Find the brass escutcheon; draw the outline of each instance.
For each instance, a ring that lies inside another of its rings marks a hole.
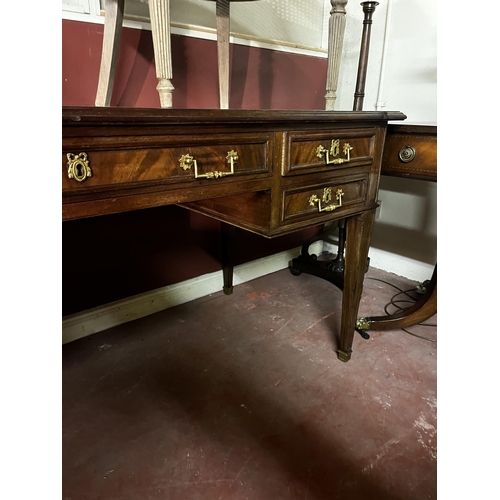
[[[322,207],[321,202],[326,203],[330,203],[332,196],[332,188],[331,187],[327,188],[324,188],[323,195],[321,201],[314,193],[309,199],[309,205],[313,206],[318,203],[318,212],[327,212],[332,211],[342,206],[342,198],[344,194],[343,189],[338,189],[336,192],[336,199],[338,202],[338,204],[333,204]]]
[[[345,163],[350,161],[350,151],[354,148],[348,143],[344,143],[342,150],[346,158],[334,158],[339,155],[340,149],[340,139],[336,139],[331,141],[331,145],[329,151],[320,144],[316,149],[316,153],[317,157],[322,158],[324,154],[326,164],[340,164]]]
[[[203,174],[199,174],[198,171],[197,160],[192,156],[188,154],[183,155],[179,158],[180,166],[185,170],[191,169],[192,164],[194,167],[195,179],[203,178],[212,179],[216,179],[232,175],[234,174],[234,164],[238,159],[238,155],[233,149],[227,153],[226,159],[230,166],[230,172],[222,171],[214,171]]]
[[[67,163],[68,179],[74,179],[79,182],[82,182],[88,178],[92,176],[92,172],[88,162],[86,153],[83,152],[77,155],[70,153],[67,154]]]

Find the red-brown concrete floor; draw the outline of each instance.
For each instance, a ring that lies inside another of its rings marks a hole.
[[[236,287],[231,297],[218,293],[63,346],[63,500],[134,500],[157,499],[188,500],[347,499],[419,500],[436,498],[436,344],[400,331],[372,332],[368,341],[355,334],[352,360],[342,364],[336,355],[342,293],[328,282],[309,275],[294,276],[284,270]],[[375,269],[369,269],[359,315],[380,315],[397,289],[369,278],[383,279],[405,290],[417,284]],[[436,340],[436,328],[419,326],[408,330]]]

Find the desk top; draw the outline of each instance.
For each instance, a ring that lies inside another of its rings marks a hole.
[[[231,110],[209,109],[178,109],[172,108],[166,109],[111,107],[82,107],[62,106],[62,127],[99,124],[106,125],[156,125],[177,123],[182,124],[198,124],[269,123],[306,123],[310,122],[323,123],[330,123],[364,121],[375,121],[404,120],[407,116],[398,111],[347,111],[303,110]]]

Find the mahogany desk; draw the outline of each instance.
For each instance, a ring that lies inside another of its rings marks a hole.
[[[382,175],[385,175],[437,182],[437,126],[421,125],[391,125],[388,128],[384,147],[381,170]],[[356,324],[357,331],[362,331],[372,330],[383,331],[409,327],[421,323],[437,313],[437,265],[435,265],[431,279],[425,283],[425,292],[417,302],[409,308],[391,315],[359,318]]]
[[[350,360],[357,313],[361,295],[376,206],[384,142],[388,120],[403,120],[407,117],[402,112],[361,112],[238,110],[196,110],[76,107],[62,107],[62,221],[170,204],[179,204],[228,224],[271,238],[339,219],[346,219],[346,248],[340,335],[338,357],[343,361]]]

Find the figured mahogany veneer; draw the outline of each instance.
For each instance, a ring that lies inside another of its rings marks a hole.
[[[346,219],[346,269],[344,281],[342,321],[338,356],[345,361],[349,359],[375,211],[383,148],[388,120],[404,120],[406,116],[399,112],[361,112],[230,110],[195,110],[62,107],[62,220],[94,216],[170,204],[177,204],[235,226],[269,237],[275,237],[337,219]],[[85,153],[92,175],[81,182],[68,177],[68,156]],[[223,173],[212,178],[195,178],[194,167],[178,161],[186,154],[197,161],[198,174]],[[234,174],[230,175],[229,152],[234,156]],[[339,189],[343,194],[341,202],[333,209]],[[322,212],[315,200],[322,200]],[[337,149],[332,145],[339,140]]]

